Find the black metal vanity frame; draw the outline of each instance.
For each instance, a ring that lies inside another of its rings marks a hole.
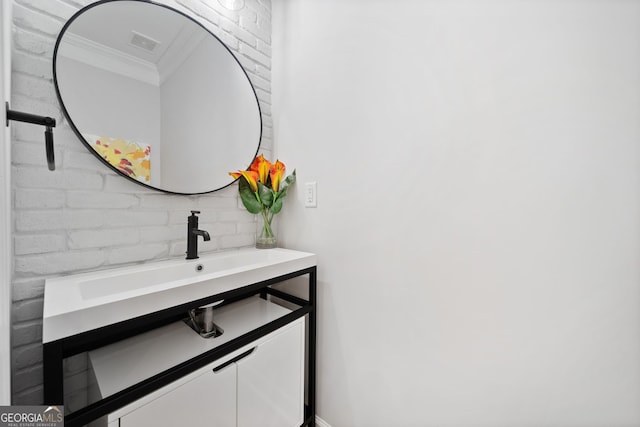
[[[63,358],[101,347],[185,318],[187,310],[203,305],[222,300],[227,304],[259,294],[264,299],[269,294],[299,306],[296,310],[219,346],[92,404],[65,416],[65,426],[70,427],[81,426],[110,413],[168,384],[241,348],[293,321],[307,315],[308,327],[306,348],[307,378],[306,386],[307,398],[303,426],[315,427],[316,392],[316,286],[317,267],[314,266],[218,294],[117,323],[43,344],[44,390],[44,399],[47,404],[63,404]],[[302,275],[308,275],[308,299],[304,299],[270,287],[270,286]]]

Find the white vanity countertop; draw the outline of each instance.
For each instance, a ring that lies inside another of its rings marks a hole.
[[[279,248],[271,249],[259,249],[251,248],[205,255],[195,260],[170,260],[61,277],[46,280],[43,316],[43,342],[46,343],[189,302],[311,267],[316,266],[316,254]]]

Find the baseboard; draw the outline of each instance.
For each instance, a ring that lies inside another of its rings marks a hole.
[[[331,427],[330,424],[329,424],[318,416],[316,415],[315,421],[316,423],[316,427]]]

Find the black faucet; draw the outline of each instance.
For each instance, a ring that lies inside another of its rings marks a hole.
[[[200,214],[200,211],[195,211],[191,210],[191,216],[188,217],[187,238],[187,253],[186,259],[198,259],[198,250],[197,246],[198,242],[197,236],[202,236],[205,242],[210,240],[210,236],[208,232],[203,230],[198,230],[198,218],[195,214]]]

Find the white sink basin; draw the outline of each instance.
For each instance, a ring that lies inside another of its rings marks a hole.
[[[49,279],[45,282],[45,292],[43,326],[43,342],[48,342],[202,298],[296,271],[316,265],[316,258],[314,254],[277,248],[266,250],[248,249],[207,255],[195,260],[172,260]]]
[[[280,250],[273,251],[256,250],[219,254],[194,260],[187,260],[171,261],[141,266],[103,271],[93,274],[88,277],[77,277],[76,281],[81,297],[86,300],[114,295],[125,294],[133,296],[142,292],[148,292],[177,286],[210,279],[214,276],[227,275],[236,270],[242,271],[257,265],[263,265],[267,263],[279,263],[296,258],[297,252]]]

